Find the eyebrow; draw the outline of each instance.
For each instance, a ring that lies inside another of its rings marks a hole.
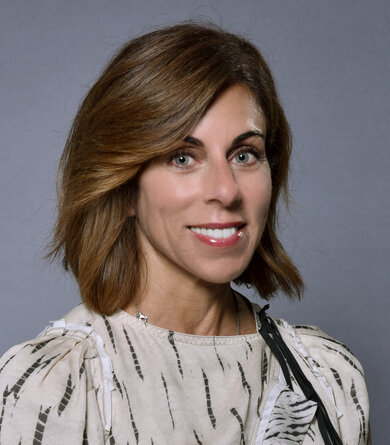
[[[233,146],[238,144],[244,140],[250,137],[255,136],[259,137],[264,140],[265,140],[265,135],[261,132],[256,130],[252,130],[244,133],[236,137],[233,141]],[[200,140],[192,136],[187,136],[184,140],[184,141],[196,146],[203,147],[204,145]]]

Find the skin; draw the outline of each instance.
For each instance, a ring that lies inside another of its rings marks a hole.
[[[214,102],[183,143],[183,150],[176,151],[165,159],[157,161],[146,168],[139,180],[139,193],[137,202],[129,213],[136,217],[139,240],[144,254],[146,265],[141,277],[143,284],[135,298],[143,313],[149,316],[148,323],[180,332],[202,335],[237,335],[237,313],[229,282],[239,276],[246,269],[261,238],[267,217],[272,190],[270,169],[265,153],[265,140],[266,126],[263,114],[249,89],[242,85],[233,85],[223,92]],[[219,247],[202,242],[192,231],[191,227],[215,223],[227,223],[240,222],[242,235],[231,246]],[[256,332],[253,314],[243,298],[239,296],[239,310],[242,334]],[[125,310],[134,315],[135,307],[133,300]],[[244,140],[234,142],[240,136]],[[249,132],[250,136],[241,136]]]

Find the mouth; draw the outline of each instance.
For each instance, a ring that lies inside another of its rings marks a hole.
[[[190,227],[191,230],[196,233],[200,235],[207,236],[211,238],[220,239],[225,239],[229,238],[239,231],[237,227],[229,227],[221,229],[217,228],[218,229],[195,227]]]
[[[226,247],[231,246],[238,242],[244,234],[243,230],[246,224],[242,222],[234,222],[232,223],[217,223],[205,224],[194,226],[190,226],[188,227],[200,241],[215,247]]]

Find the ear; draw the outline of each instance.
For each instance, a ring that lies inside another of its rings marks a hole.
[[[132,206],[129,206],[128,215],[129,217],[133,217],[137,214],[136,213],[135,205],[130,205]]]

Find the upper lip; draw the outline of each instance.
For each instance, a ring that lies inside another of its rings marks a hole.
[[[219,222],[211,223],[199,224],[195,224],[187,227],[195,227],[209,229],[222,229],[234,227],[240,228],[246,224],[242,221],[234,221],[232,222]]]

